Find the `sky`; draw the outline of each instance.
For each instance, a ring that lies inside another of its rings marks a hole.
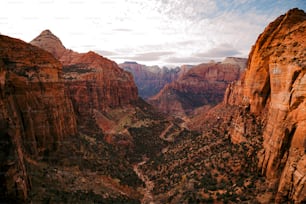
[[[219,61],[228,56],[241,57],[247,57],[251,48],[258,36],[270,22],[290,9],[297,7],[306,11],[306,0],[301,0],[0,0],[0,33],[29,42],[37,36],[44,30],[48,29],[60,38],[66,48],[79,52],[87,52],[91,50],[96,52],[119,63],[126,61],[136,61],[145,65],[175,66],[186,64],[198,64],[212,60]]]

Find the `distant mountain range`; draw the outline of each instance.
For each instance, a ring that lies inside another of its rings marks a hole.
[[[136,85],[138,87],[138,91],[141,98],[147,99],[152,96],[156,94],[167,84],[177,79],[182,72],[183,70],[187,69],[193,66],[183,66],[183,68],[180,67],[172,68],[171,69],[166,67],[161,68],[157,66],[148,66],[139,64],[136,62],[126,62],[118,65],[125,70],[132,73],[133,74]]]
[[[167,85],[156,95],[148,99],[148,102],[163,112],[182,116],[191,114],[195,109],[204,106],[211,107],[221,102],[228,84],[236,80],[238,80],[243,73],[246,66],[247,59],[241,58],[227,58],[221,63],[204,63],[189,69],[183,73],[175,80]]]

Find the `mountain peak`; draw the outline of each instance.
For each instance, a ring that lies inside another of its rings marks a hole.
[[[279,17],[279,18],[283,18],[283,27],[290,27],[296,25],[298,23],[306,20],[306,13],[304,11],[297,8],[292,8],[294,9],[289,10],[286,14]]]
[[[49,29],[45,29],[47,30],[42,31],[40,35],[54,35]]]
[[[290,15],[303,15],[306,13],[301,9],[297,8],[293,8],[291,9],[285,14]]]
[[[66,49],[59,38],[55,35],[48,29],[47,29],[43,31],[39,35],[30,42],[33,45],[41,48],[49,52],[58,59],[63,55],[66,50]]]

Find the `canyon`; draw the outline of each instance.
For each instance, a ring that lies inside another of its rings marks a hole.
[[[185,65],[181,67],[171,68],[163,67],[161,68],[157,66],[148,66],[139,64],[136,62],[125,62],[119,65],[121,68],[133,74],[136,86],[137,86],[139,94],[139,96],[146,100],[152,96],[157,94],[166,84],[170,83],[175,80],[184,72],[191,66]]]
[[[229,57],[222,62],[203,63],[193,67],[185,66],[171,70],[166,68],[150,67],[132,62],[126,62],[120,65],[94,52],[78,53],[65,47],[57,36],[49,30],[44,31],[29,43],[0,34],[0,182],[0,201],[6,203],[278,203],[306,203],[306,137],[305,133],[306,109],[306,42],[305,38],[306,24],[306,13],[298,9],[292,9],[268,25],[252,47],[248,59]]]
[[[79,53],[66,49],[58,38],[49,31],[45,30],[29,44],[19,40],[5,36],[1,36],[1,101],[1,124],[0,128],[1,138],[1,202],[103,202],[138,203],[142,194],[136,190],[144,184],[134,171],[132,165],[142,159],[142,155],[151,156],[161,151],[167,142],[162,140],[159,136],[168,126],[170,122],[167,117],[152,110],[151,106],[138,97],[137,89],[131,74],[119,68],[116,63],[93,52]],[[176,127],[166,132],[171,135],[179,135],[185,132],[177,124]]]
[[[172,114],[185,117],[184,116],[192,114],[197,108],[209,108],[216,105],[222,101],[226,88],[229,83],[239,79],[243,73],[246,66],[247,59],[241,58],[226,58],[223,62],[215,63],[216,62],[200,64],[187,70],[183,73],[174,81],[165,85],[163,89],[157,94],[149,98],[148,102],[159,110],[168,114]]]
[[[153,189],[155,199],[167,203],[185,202],[190,203],[204,203],[216,201],[223,202],[285,203],[289,202],[302,203],[306,202],[305,175],[305,138],[305,70],[305,31],[306,15],[304,11],[296,9],[292,9],[268,25],[264,31],[258,38],[249,55],[248,66],[240,80],[233,82],[227,87],[223,101],[213,108],[200,110],[187,121],[187,125],[190,129],[199,130],[197,134],[176,143],[167,149],[164,154],[142,166],[142,171],[146,173],[154,183],[155,189]]]

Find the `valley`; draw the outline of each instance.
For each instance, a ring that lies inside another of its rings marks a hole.
[[[144,204],[183,203],[306,203],[306,99],[306,39],[306,15],[303,10],[291,9],[268,25],[252,47],[248,59],[233,57],[228,57],[221,62],[202,63],[196,66],[184,65],[172,69],[143,65],[133,62],[117,63],[94,52],[80,53],[66,48],[58,37],[49,30],[44,30],[29,43],[8,36],[0,35],[0,188],[0,203],[140,203]]]

